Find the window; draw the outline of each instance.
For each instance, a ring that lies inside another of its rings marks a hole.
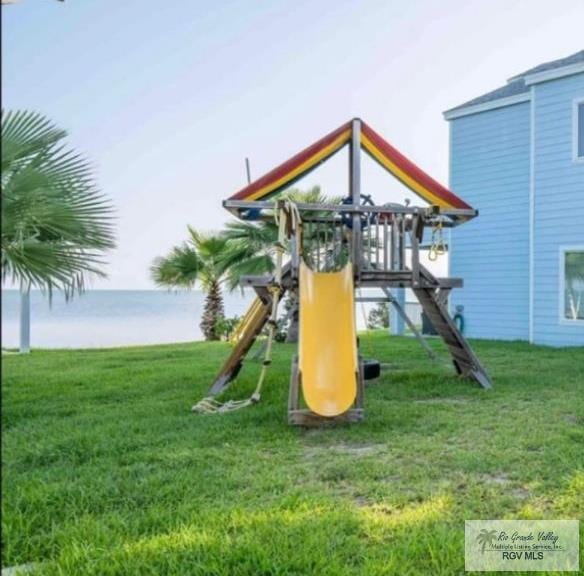
[[[560,312],[562,321],[567,322],[584,322],[584,246],[577,248],[564,248],[561,252],[560,265],[560,284],[561,292],[560,297],[561,307]]]
[[[575,161],[584,162],[584,99],[574,101],[574,157]]]

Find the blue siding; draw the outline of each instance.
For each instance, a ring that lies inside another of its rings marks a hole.
[[[584,345],[584,324],[567,323],[560,320],[559,274],[560,270],[560,247],[565,246],[584,245],[584,164],[573,162],[573,103],[575,99],[584,97],[584,73],[536,85],[534,91],[535,149],[534,154],[535,233],[534,238],[535,260],[534,273],[535,279],[534,302],[534,342],[553,345]]]
[[[451,152],[450,183],[452,190],[480,211],[479,217],[452,231],[451,262],[451,276],[464,278],[464,288],[453,291],[451,305],[464,304],[465,334],[471,337],[505,339],[529,339],[529,222],[530,156],[530,103],[522,103],[507,107],[458,118],[451,122]]]

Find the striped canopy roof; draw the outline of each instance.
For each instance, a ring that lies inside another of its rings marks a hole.
[[[351,140],[352,122],[349,121],[292,157],[269,172],[240,190],[228,200],[264,200],[289,186],[333,155]],[[415,193],[430,204],[449,209],[472,209],[469,205],[414,164],[365,123],[361,122],[360,145],[373,159]]]

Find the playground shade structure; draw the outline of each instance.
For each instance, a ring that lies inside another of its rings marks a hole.
[[[453,209],[467,209],[471,208],[465,201],[434,179],[401,153],[363,121],[362,124],[359,142],[362,149],[386,170],[420,197],[432,205]],[[252,201],[265,200],[289,186],[321,164],[351,141],[351,121],[328,134],[231,196],[229,200],[241,200]]]
[[[302,383],[303,397],[308,407],[316,414],[327,417],[337,416],[347,411],[355,403],[359,370],[355,320],[353,273],[352,266],[348,264],[338,272],[314,272],[302,261],[299,272],[300,325],[298,357]]]

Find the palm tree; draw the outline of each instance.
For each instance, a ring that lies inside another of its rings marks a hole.
[[[179,246],[173,248],[168,255],[156,258],[151,267],[151,274],[154,281],[158,286],[169,288],[193,288],[198,280],[206,294],[204,310],[200,326],[206,340],[219,340],[220,336],[218,323],[224,318],[224,311],[222,291],[222,285],[227,279],[227,270],[224,257],[228,241],[222,234],[202,234],[188,226],[189,236],[188,241]]]
[[[114,247],[112,209],[110,202],[97,191],[91,165],[78,154],[66,148],[63,142],[67,134],[39,113],[27,111],[6,111],[2,110],[1,196],[2,212],[1,257],[2,282],[10,280],[20,285],[22,297],[21,312],[21,352],[29,351],[29,302],[31,286],[48,292],[50,298],[54,289],[63,290],[67,298],[83,290],[89,275],[105,276],[102,269],[104,252]]]
[[[224,258],[224,263],[227,270],[227,283],[230,289],[237,287],[243,275],[259,275],[273,272],[275,267],[276,245],[278,238],[278,228],[273,219],[269,219],[258,222],[234,221],[227,223],[224,235],[229,242]],[[315,186],[308,190],[292,189],[282,194],[279,198],[288,198],[297,203],[318,204],[332,204],[340,202],[340,198],[328,198],[323,195],[319,186]],[[292,291],[290,295],[291,319],[288,330],[287,341],[296,341],[298,330],[297,295]],[[311,240],[305,238],[305,242]]]

